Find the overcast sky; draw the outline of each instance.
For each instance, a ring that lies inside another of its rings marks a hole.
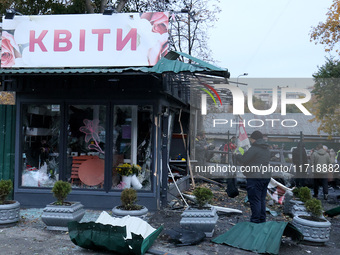
[[[311,78],[313,73],[318,70],[318,66],[322,66],[326,61],[325,56],[328,56],[322,45],[315,45],[314,42],[310,42],[310,38],[309,34],[312,26],[316,26],[321,21],[325,21],[327,10],[332,4],[332,0],[237,0],[221,0],[221,7],[222,11],[219,15],[220,18],[215,27],[210,33],[210,48],[212,49],[214,59],[218,61],[217,65],[228,69],[231,74],[234,78],[243,73],[248,73],[249,78],[257,77],[262,78],[272,77],[279,78],[283,77],[300,78]]]

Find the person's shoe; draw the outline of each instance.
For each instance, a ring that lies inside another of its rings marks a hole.
[[[325,194],[324,196],[324,200],[328,200],[328,194]]]

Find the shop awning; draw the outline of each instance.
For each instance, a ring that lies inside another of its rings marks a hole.
[[[174,51],[170,51],[167,55],[159,60],[155,66],[151,67],[132,67],[110,68],[111,67],[103,68],[22,68],[18,69],[14,68],[8,69],[6,68],[0,69],[0,75],[21,75],[25,74],[40,75],[51,75],[49,74],[61,75],[65,74],[72,75],[82,74],[84,75],[91,74],[101,74],[105,75],[133,73],[138,74],[153,74],[151,73],[161,74],[167,72],[171,72],[178,73],[182,72],[199,73],[207,73],[228,78],[230,75],[227,69],[224,69],[213,65],[184,53]],[[181,56],[189,59],[196,63],[186,63],[177,59]]]

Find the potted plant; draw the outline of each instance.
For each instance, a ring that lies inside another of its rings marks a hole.
[[[148,209],[144,206],[136,204],[137,200],[137,193],[135,189],[131,188],[127,188],[122,191],[121,196],[121,203],[123,203],[119,206],[115,206],[112,210],[113,215],[117,217],[123,217],[128,215],[138,217],[144,219],[145,219],[146,216],[148,212]]]
[[[11,180],[0,180],[0,227],[8,227],[14,225],[19,221],[20,215],[20,203],[17,201],[11,200],[7,200],[7,199],[13,188],[13,184]]]
[[[207,205],[213,199],[213,194],[211,190],[205,187],[196,187],[193,192],[193,194],[196,198],[197,206],[193,206],[186,208],[184,212],[182,213],[181,218],[180,225],[184,227],[188,227],[192,229],[197,231],[201,231],[205,233],[206,237],[213,237],[214,229],[218,219],[217,210],[213,207]]]
[[[42,220],[47,226],[47,229],[52,230],[58,230],[67,231],[67,223],[71,221],[75,221],[79,222],[85,214],[85,210],[83,209],[83,205],[79,202],[67,202],[65,201],[68,195],[72,189],[70,183],[60,180],[55,183],[52,189],[53,195],[58,200],[48,205],[43,209]]]
[[[322,216],[323,209],[322,206],[321,201],[315,198],[306,201],[305,204],[306,209],[311,215],[298,215],[294,216],[293,221],[293,225],[295,225],[303,235],[306,242],[311,242],[319,244],[323,244],[329,240],[331,224],[327,219]]]
[[[140,172],[141,171],[141,167],[139,165],[133,164],[125,163],[117,166],[116,170],[122,177],[122,183],[123,188],[131,188],[131,186],[135,189],[141,189],[142,187],[142,185],[138,179],[137,176]]]

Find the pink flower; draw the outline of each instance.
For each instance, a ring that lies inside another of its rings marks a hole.
[[[104,128],[98,125],[100,120],[96,119],[92,121],[84,118],[83,123],[86,125],[79,128],[80,131],[86,134],[85,137],[85,141],[88,142],[92,139],[95,141],[100,142],[100,138],[98,134],[99,132],[104,131]]]
[[[18,47],[14,39],[13,35],[12,35],[5,31],[3,31],[2,34],[2,43],[1,62],[1,67],[11,67],[15,64],[15,60],[16,52],[15,47],[18,48]]]
[[[142,19],[146,19],[149,20],[152,26],[152,32],[162,34],[167,33],[168,31],[169,17],[163,12],[159,12],[151,13],[153,12],[149,12],[147,13],[143,13],[141,16]]]
[[[98,125],[100,120],[96,119],[92,121],[84,118],[83,123],[86,125],[79,128],[79,130],[85,134],[85,140],[87,143],[92,139],[94,142],[94,144],[91,144],[87,147],[91,150],[92,149],[104,154],[104,152],[100,147],[99,145],[100,141],[99,133],[102,131],[104,131],[104,128]]]

